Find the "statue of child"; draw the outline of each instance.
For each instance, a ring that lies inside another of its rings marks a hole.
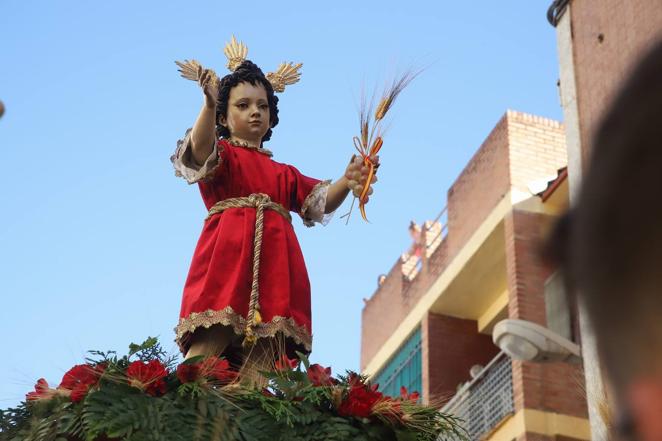
[[[204,94],[204,103],[194,125],[179,142],[172,160],[177,175],[198,184],[204,204],[209,211],[196,247],[184,289],[179,323],[176,328],[176,341],[186,358],[202,355],[225,355],[236,366],[246,363],[247,357],[273,355],[273,343],[277,338],[282,342],[280,350],[292,358],[294,351],[310,353],[312,341],[310,286],[305,264],[291,221],[290,212],[298,213],[306,226],[325,222],[352,190],[358,196],[369,174],[361,158],[352,158],[342,177],[333,183],[306,177],[293,166],[273,161],[271,152],[263,147],[278,122],[278,98],[274,95],[273,74],[266,75],[249,60],[235,59],[233,72],[219,81],[214,72],[192,61],[179,67],[189,67],[189,79],[197,79]]]

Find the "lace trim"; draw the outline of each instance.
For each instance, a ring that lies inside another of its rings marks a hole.
[[[301,217],[305,226],[310,227],[314,226],[316,222],[326,225],[332,217],[334,213],[325,214],[326,201],[329,187],[331,183],[331,180],[324,180],[315,185],[304,201],[299,214]]]
[[[233,146],[240,147],[255,151],[262,154],[269,156],[267,157],[272,157],[273,153],[269,150],[264,148],[250,145],[246,142],[237,141],[230,138],[221,138]]]
[[[208,328],[219,324],[232,327],[236,335],[244,335],[246,327],[246,319],[241,315],[236,313],[229,305],[222,310],[213,310],[209,309],[201,313],[193,312],[187,317],[180,318],[178,325],[175,327],[176,341],[183,354],[187,350],[190,334],[200,327]],[[264,322],[255,325],[253,329],[255,336],[259,338],[275,337],[277,333],[281,333],[287,337],[292,338],[296,343],[305,347],[307,351],[312,351],[312,336],[305,327],[296,323],[293,318],[288,318],[280,316],[275,316],[269,323]]]
[[[186,132],[183,138],[178,140],[175,153],[169,158],[175,170],[175,176],[184,178],[188,184],[192,184],[202,180],[208,181],[212,179],[221,163],[219,151],[215,142],[211,153],[202,166],[197,166],[192,159],[191,142],[191,134],[192,130],[190,127]]]

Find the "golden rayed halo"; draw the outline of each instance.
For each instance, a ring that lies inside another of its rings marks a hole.
[[[282,62],[276,72],[271,72],[266,74],[266,77],[271,84],[275,92],[283,92],[288,84],[289,85],[294,84],[300,80],[301,74],[298,70],[302,67],[302,63],[295,64],[291,62],[288,63]]]
[[[297,83],[300,80],[302,63],[282,62],[275,72],[270,72],[266,74],[266,78],[271,84],[275,92],[279,93],[284,91],[286,86]],[[248,48],[242,41],[237,41],[233,34],[230,42],[226,44],[223,51],[228,60],[227,66],[230,71],[236,71],[241,64],[245,61],[248,53]],[[184,60],[185,62],[175,61],[183,78],[198,82],[200,73],[204,70],[201,65],[195,60]],[[212,81],[219,82],[218,77],[213,70],[209,69],[210,75],[212,75]]]
[[[200,63],[195,60],[184,60],[183,62],[175,61],[175,62],[179,68],[178,70],[183,78],[194,81],[199,82],[200,76],[204,70],[200,64]],[[213,70],[209,69],[210,82],[211,81],[215,82],[217,86],[220,81],[217,75]]]
[[[284,91],[286,86],[294,84],[300,80],[301,74],[300,70],[302,63],[283,62],[275,72],[270,72],[266,74],[266,78],[272,85],[274,91],[279,93]],[[242,42],[238,42],[233,34],[230,42],[225,45],[224,52],[228,60],[227,66],[231,71],[235,71],[246,59],[248,52],[246,45]]]
[[[246,45],[242,42],[237,42],[237,41],[233,34],[231,41],[227,43],[224,49],[224,52],[228,60],[227,66],[229,70],[234,72],[246,59],[248,52]]]

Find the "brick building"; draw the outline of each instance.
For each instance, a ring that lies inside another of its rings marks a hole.
[[[495,440],[589,440],[589,430],[581,367],[567,363],[536,364],[511,360],[492,343],[491,333],[495,323],[505,318],[524,319],[546,326],[571,339],[577,339],[576,321],[567,305],[557,275],[539,257],[539,244],[553,221],[568,205],[567,157],[564,127],[556,121],[508,110],[447,192],[447,205],[435,220],[426,222],[421,228],[409,227],[414,244],[396,262],[366,304],[362,313],[361,369],[387,393],[396,394],[402,385],[421,392],[424,402],[441,402],[447,411],[465,416],[472,438]]]

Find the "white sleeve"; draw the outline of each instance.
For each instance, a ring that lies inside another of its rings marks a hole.
[[[315,185],[304,201],[300,213],[303,222],[307,227],[311,227],[315,225],[315,223],[320,223],[323,225],[327,225],[333,217],[334,212],[325,214],[326,201],[331,180],[326,180]]]
[[[192,149],[191,134],[192,130],[190,127],[186,132],[184,138],[178,140],[176,150],[170,159],[175,170],[175,175],[183,178],[190,184],[213,177],[214,173],[221,163],[219,152],[215,142],[211,153],[202,166],[198,166],[192,158]]]

